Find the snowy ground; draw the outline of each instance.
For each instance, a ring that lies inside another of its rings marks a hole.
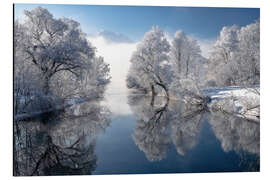
[[[51,108],[49,108],[45,110],[35,111],[37,112],[26,113],[18,114],[14,116],[14,120],[17,121],[33,118],[41,115],[55,111],[61,110],[65,108],[75,108],[76,106],[77,105],[84,102],[94,100],[98,98],[99,97],[94,96],[92,97],[82,98],[78,98],[70,99],[65,102],[62,104],[57,105]]]
[[[254,86],[236,86],[220,88],[213,88],[205,89],[204,88],[203,93],[211,98],[211,100],[208,105],[209,108],[213,110],[219,110],[245,118],[255,121],[259,122],[260,118],[260,97],[259,90],[260,92],[260,87],[261,86],[258,85]]]

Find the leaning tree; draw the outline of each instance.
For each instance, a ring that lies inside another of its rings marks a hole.
[[[143,39],[139,44],[136,51],[133,54],[131,58],[131,64],[128,75],[127,80],[127,84],[128,88],[133,89],[142,89],[146,92],[151,92],[153,96],[157,93],[155,89],[158,87],[164,90],[168,98],[169,96],[168,87],[171,81],[173,75],[172,73],[170,64],[168,62],[169,58],[168,54],[170,50],[170,46],[167,40],[163,31],[158,27],[153,27],[150,31],[146,33]]]

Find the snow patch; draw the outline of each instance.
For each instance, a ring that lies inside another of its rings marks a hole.
[[[252,120],[258,122],[260,121],[260,97],[259,90],[260,92],[260,87],[261,86],[258,85],[254,86],[234,86],[230,87],[218,88],[205,89],[203,90],[204,94],[210,97],[211,99],[210,103],[208,105],[209,108],[213,110],[213,109],[223,111],[223,112],[231,114]]]

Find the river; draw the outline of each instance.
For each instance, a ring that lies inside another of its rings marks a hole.
[[[119,94],[106,94],[105,100],[87,102],[74,106],[63,111],[40,117],[26,122],[22,121],[14,124],[14,175],[57,175],[86,174],[120,174],[163,173],[183,173],[218,172],[260,171],[260,140],[259,123],[249,121],[217,112],[210,112],[202,107],[164,98],[156,97],[154,101],[149,97],[129,93]]]

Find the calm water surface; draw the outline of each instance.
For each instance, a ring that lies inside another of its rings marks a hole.
[[[260,157],[260,139],[259,124],[243,119],[226,115],[218,112],[209,112],[202,107],[172,100],[168,101],[161,97],[152,98],[143,96],[129,94],[127,95],[114,95],[101,102],[87,102],[73,107],[61,112],[27,122],[14,123],[14,175],[58,175],[81,174],[119,174],[142,173],[175,173],[198,172],[227,172],[250,171],[259,171]]]

